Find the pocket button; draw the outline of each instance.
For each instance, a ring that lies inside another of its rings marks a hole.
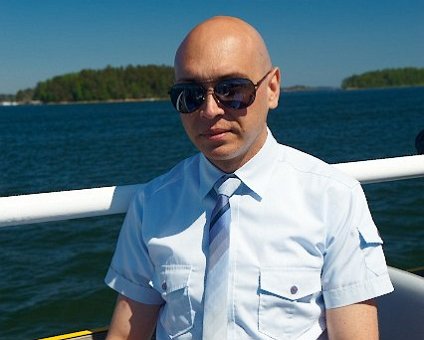
[[[293,294],[293,295],[297,293],[298,291],[298,287],[294,285],[294,287],[293,285],[290,289],[291,294]]]

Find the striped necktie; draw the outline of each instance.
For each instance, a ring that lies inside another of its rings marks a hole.
[[[222,340],[227,338],[228,314],[228,297],[229,263],[230,229],[231,214],[229,199],[240,185],[241,181],[236,177],[227,175],[219,179],[214,187],[217,194],[218,194],[216,204],[212,212],[210,220],[209,237],[209,252],[207,264],[207,268],[204,303],[203,334],[203,340]]]

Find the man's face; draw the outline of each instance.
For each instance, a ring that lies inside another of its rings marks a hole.
[[[176,64],[176,82],[195,81],[199,82],[212,81],[205,86],[209,91],[206,100],[199,109],[189,114],[181,114],[181,120],[187,134],[193,143],[212,163],[225,172],[233,172],[247,162],[260,150],[266,139],[267,134],[266,121],[269,108],[275,106],[269,99],[270,92],[269,83],[275,76],[275,71],[270,73],[257,89],[256,98],[252,105],[244,109],[237,110],[224,107],[215,100],[211,93],[212,89],[216,82],[224,78],[238,77],[247,78],[256,84],[269,70],[258,64],[255,58],[254,48],[248,48],[242,39],[229,36],[228,38],[222,38],[215,42],[201,42],[195,39],[186,45]]]

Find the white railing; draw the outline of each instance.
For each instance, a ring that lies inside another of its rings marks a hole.
[[[6,197],[0,197],[0,227],[71,219],[125,213],[133,194],[144,184],[87,189]],[[363,184],[420,177],[424,177],[424,155],[409,156],[334,164],[333,166],[353,176]]]

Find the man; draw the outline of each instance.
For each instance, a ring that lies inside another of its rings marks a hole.
[[[200,153],[183,161],[166,174],[148,183],[136,196],[128,211],[106,281],[119,295],[108,335],[109,339],[149,339],[156,324],[157,339],[353,339],[378,339],[377,312],[372,298],[392,291],[381,246],[382,242],[368,210],[365,198],[358,182],[313,157],[277,143],[266,124],[268,111],[277,107],[280,88],[280,70],[272,65],[266,46],[258,32],[240,19],[229,17],[215,17],[200,24],[190,32],[178,48],[175,59],[175,84],[170,92],[172,102],[181,115],[181,120],[187,134]],[[222,182],[237,182],[234,194],[221,195],[218,187]],[[217,209],[219,200],[227,202]]]

